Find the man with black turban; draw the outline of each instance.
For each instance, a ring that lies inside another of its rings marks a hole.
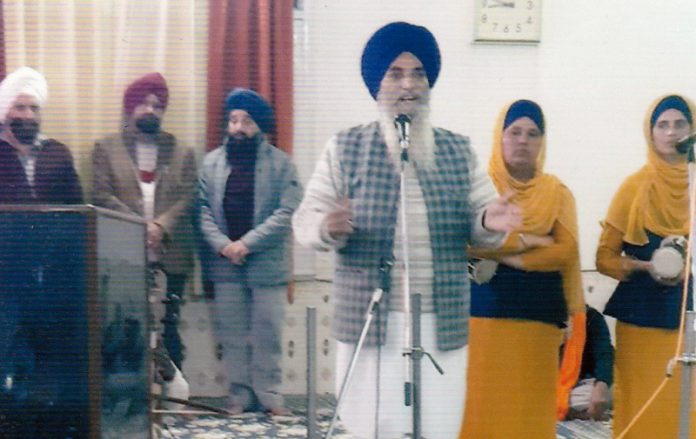
[[[193,266],[192,206],[197,176],[195,157],[192,149],[180,144],[173,135],[162,130],[161,124],[169,99],[169,91],[163,75],[150,72],[129,85],[123,96],[123,130],[96,141],[93,153],[93,189],[92,200],[95,205],[144,218],[147,222],[147,246],[149,263],[160,263],[166,273],[168,295],[181,297],[187,277]],[[181,343],[177,333],[164,338],[164,343],[174,363],[180,368],[183,360]]]
[[[422,293],[422,344],[446,371],[440,376],[426,360],[422,368],[422,436],[433,438],[455,437],[459,428],[464,401],[469,305],[466,249],[467,245],[496,246],[519,220],[517,209],[498,196],[486,173],[479,171],[468,138],[429,124],[429,91],[438,78],[441,60],[437,41],[427,28],[399,21],[382,27],[368,41],[363,51],[361,67],[363,79],[372,97],[377,101],[379,120],[337,133],[328,143],[309,181],[305,196],[293,219],[294,233],[299,242],[319,250],[336,250],[336,268],[334,278],[334,333],[337,340],[337,385],[341,382],[361,331],[373,291],[380,285],[380,269],[386,261],[393,260],[388,292],[377,305],[378,313],[369,332],[340,415],[347,430],[364,438],[394,438],[411,431],[411,408],[404,405],[404,383],[412,379],[406,376],[402,355],[406,345],[405,280],[413,292]],[[403,162],[395,119],[399,114],[410,118],[409,162]],[[400,172],[403,165],[407,214],[400,212]],[[403,245],[402,218],[407,217],[408,246]],[[407,271],[403,260],[411,261]]]

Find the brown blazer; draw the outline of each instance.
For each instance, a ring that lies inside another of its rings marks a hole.
[[[195,155],[191,149],[178,144],[174,136],[165,132],[160,132],[155,140],[158,146],[155,195],[154,222],[163,228],[165,235],[164,241],[165,249],[162,262],[167,272],[181,274],[189,272],[193,261],[192,206],[197,177]],[[93,173],[92,201],[95,205],[142,217],[144,213],[144,204],[139,182],[139,174],[136,163],[135,140],[132,136],[125,132],[121,134],[112,134],[96,142],[92,155]]]

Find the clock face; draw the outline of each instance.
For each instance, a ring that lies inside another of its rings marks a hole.
[[[477,6],[474,26],[475,32],[475,41],[479,41],[535,43],[540,41],[541,25],[541,0],[474,0]]]

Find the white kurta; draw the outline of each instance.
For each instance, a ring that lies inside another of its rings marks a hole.
[[[464,409],[466,377],[467,347],[444,352],[437,349],[436,336],[436,316],[433,311],[432,292],[432,258],[425,203],[414,171],[409,169],[408,199],[409,253],[412,262],[411,291],[425,293],[421,335],[423,348],[432,354],[446,372],[440,376],[427,358],[422,359],[422,432],[425,437],[433,439],[457,437]],[[342,423],[350,433],[364,438],[397,439],[412,431],[412,408],[404,405],[404,383],[406,379],[406,362],[403,357],[405,316],[402,311],[402,300],[390,301],[386,344],[380,348],[374,347],[364,348],[357,363],[353,378],[340,413]],[[318,250],[339,249],[347,243],[345,239],[334,240],[325,231],[323,221],[327,213],[334,209],[345,192],[342,169],[338,160],[336,138],[332,138],[323,152],[308,184],[304,199],[293,217],[295,237],[300,243]],[[472,210],[472,242],[479,245],[495,247],[504,239],[503,234],[490,232],[482,228],[481,218],[486,206],[497,194],[487,174],[475,165],[468,170],[473,178],[469,200]],[[355,345],[337,342],[336,384],[337,394],[353,353]],[[401,292],[401,269],[397,260],[392,275],[394,289]],[[399,259],[400,231],[395,238],[395,256]]]
[[[146,143],[138,142],[136,145],[136,156],[139,171],[152,172],[156,171],[157,162],[158,146],[153,143]],[[153,221],[154,217],[156,181],[146,182],[140,180],[139,183],[143,198],[144,218],[149,222]],[[159,253],[148,248],[148,259],[150,262],[159,261]]]
[[[410,333],[411,328],[404,313],[404,247],[401,218],[401,205],[399,207],[394,247],[395,260],[392,275],[386,345],[379,350],[375,347],[365,348],[361,353],[340,414],[343,425],[353,434],[366,438],[396,438],[413,431],[413,408],[405,405],[404,385],[408,374],[408,361],[402,354],[410,342],[406,340],[406,332]],[[423,346],[447,372],[441,376],[427,358],[422,359],[421,394],[421,421],[424,436],[432,438],[448,438],[456,436],[464,410],[466,377],[466,347],[446,352],[438,351],[436,341],[436,322],[432,293],[433,264],[426,205],[414,167],[410,163],[405,166],[404,175],[406,179],[406,222],[409,256],[409,282],[411,294],[420,293],[422,297],[421,332]],[[337,350],[337,396],[349,364],[355,345],[338,342]]]

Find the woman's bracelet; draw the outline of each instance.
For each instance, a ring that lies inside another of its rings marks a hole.
[[[529,244],[526,239],[525,235],[523,233],[519,233],[518,236],[519,240],[522,244],[524,248],[529,248]]]

